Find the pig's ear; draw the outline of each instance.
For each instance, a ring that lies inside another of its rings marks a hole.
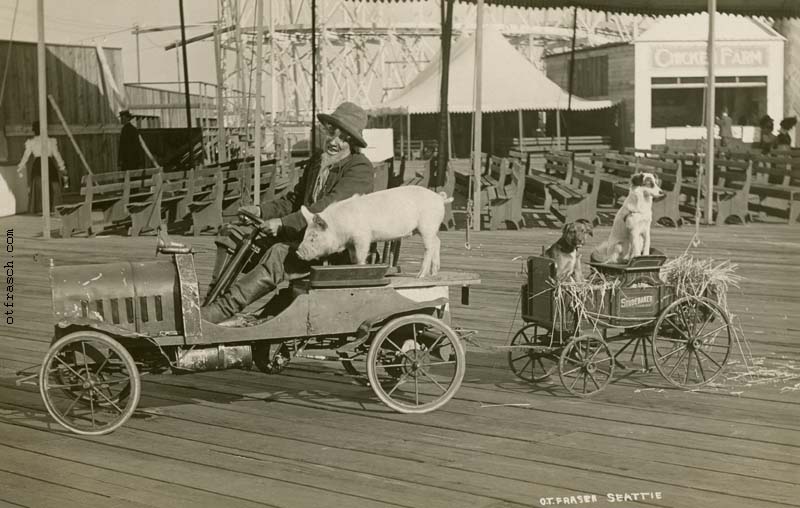
[[[305,205],[301,205],[301,212],[306,221],[307,224],[311,224],[313,217],[314,214],[311,213]]]
[[[328,225],[326,221],[318,214],[314,214],[312,219],[314,224],[319,227],[323,231],[327,229]]]

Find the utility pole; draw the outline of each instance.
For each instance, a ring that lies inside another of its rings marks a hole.
[[[254,195],[253,200],[254,204],[260,203],[260,169],[262,142],[262,72],[263,50],[263,40],[264,36],[263,27],[263,0],[256,0],[257,47],[255,67],[256,73],[255,135],[254,144],[254,185],[253,191]]]
[[[184,88],[186,107],[187,133],[187,141],[191,142],[191,132],[192,124],[190,98],[189,86],[188,65],[187,48],[185,30],[185,26],[183,0],[179,0],[180,19],[183,62]]]

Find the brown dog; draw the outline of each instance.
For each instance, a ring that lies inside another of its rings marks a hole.
[[[587,236],[593,236],[592,224],[584,218],[572,223],[568,223],[563,226],[561,237],[545,251],[545,255],[555,260],[556,274],[556,280],[560,282],[571,279],[577,281],[583,281],[583,276],[579,248],[585,243]]]

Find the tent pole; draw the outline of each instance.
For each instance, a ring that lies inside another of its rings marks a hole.
[[[706,119],[707,133],[706,167],[707,173],[707,190],[705,194],[706,216],[706,224],[713,224],[713,204],[714,162],[715,148],[714,137],[715,115],[715,64],[714,60],[715,28],[716,0],[708,0],[709,29],[707,50],[708,54],[707,58],[708,64],[707,95],[707,115]]]
[[[522,109],[518,110],[518,131],[519,139],[518,148],[521,152],[522,151],[523,139],[523,114]]]
[[[473,166],[474,180],[473,190],[474,194],[473,201],[473,229],[480,232],[481,226],[481,204],[480,200],[481,196],[481,183],[482,125],[481,101],[482,87],[482,52],[483,24],[483,0],[477,0],[476,11],[476,31],[474,81],[474,99],[473,130],[474,134],[473,145],[473,155],[472,160]]]
[[[50,214],[49,177],[49,155],[46,82],[46,53],[44,27],[44,0],[37,0],[37,29],[38,33],[37,54],[38,89],[38,100],[41,148],[41,200],[43,224],[43,239],[50,239]]]
[[[400,129],[399,127],[400,135],[400,156],[401,158],[406,155],[405,154],[405,132],[403,124],[403,116],[400,116]]]
[[[448,137],[448,155],[447,153],[448,160],[452,158],[452,145],[453,139],[451,121],[451,116],[448,111],[447,119]]]
[[[562,148],[561,141],[561,118],[560,109],[556,109],[556,125],[557,143],[559,150]]]
[[[407,111],[407,120],[406,124],[407,134],[407,147],[408,153],[407,160],[411,160],[412,156],[411,130],[411,116],[410,111]]]

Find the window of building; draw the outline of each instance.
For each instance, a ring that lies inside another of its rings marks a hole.
[[[706,77],[669,77],[667,78],[651,78],[651,112],[653,128],[695,126],[704,126]],[[719,116],[725,108],[736,125],[757,125],[760,117],[766,113],[766,90],[767,80],[765,76],[721,76],[715,78],[715,115]]]

